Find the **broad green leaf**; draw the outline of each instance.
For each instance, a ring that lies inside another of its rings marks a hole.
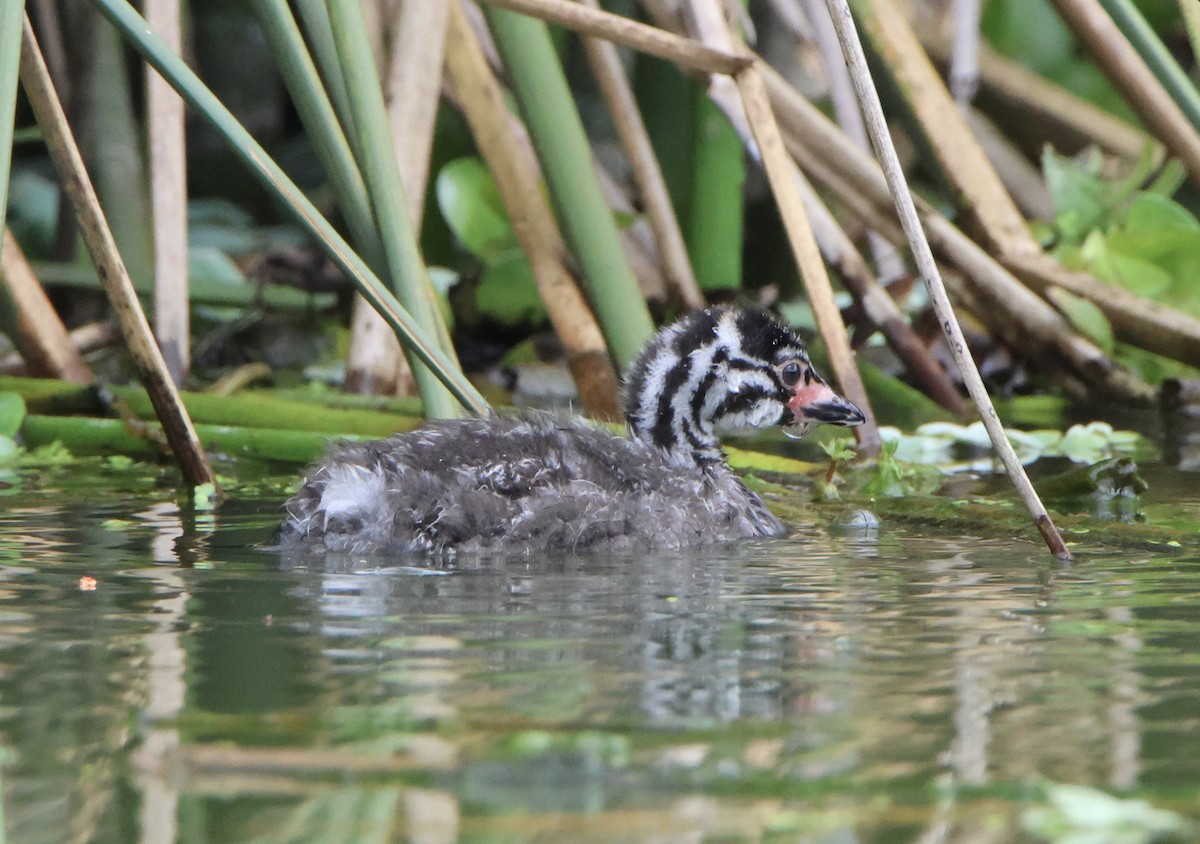
[[[505,258],[489,265],[484,272],[476,291],[476,306],[480,317],[487,317],[506,325],[538,324],[546,320],[546,311],[537,292],[528,260],[519,250],[510,250]]]
[[[1055,223],[1063,238],[1070,242],[1078,242],[1102,223],[1109,213],[1108,192],[1106,184],[1090,167],[1059,155],[1047,148],[1042,161],[1045,180],[1055,208]]]
[[[1146,192],[1166,196],[1173,196],[1187,179],[1186,169],[1179,160],[1173,158],[1166,161],[1154,176],[1152,182],[1146,187]],[[1147,149],[1151,148],[1148,140]]]
[[[1162,294],[1172,286],[1172,279],[1169,273],[1156,264],[1141,258],[1117,252],[1110,252],[1116,274],[1113,280],[1132,292],[1147,298],[1153,298]]]
[[[1108,242],[1099,231],[1094,231],[1085,239],[1081,252],[1089,270],[1102,279],[1142,296],[1152,298],[1170,289],[1172,279],[1169,274],[1153,263],[1144,259],[1112,251]]]
[[[1123,229],[1130,234],[1159,232],[1164,229],[1180,229],[1191,232],[1200,232],[1200,222],[1183,206],[1167,197],[1148,193],[1140,193],[1131,201]]]
[[[11,176],[8,193],[8,225],[30,258],[41,258],[51,254],[58,226],[59,204],[59,189],[53,181],[26,169],[17,169]]]
[[[256,224],[252,214],[228,199],[217,198],[189,199],[188,206],[189,226],[212,225],[238,229],[250,229]]]
[[[10,392],[0,392],[0,435],[11,438],[17,434],[25,417],[26,409],[22,398],[19,394]]]
[[[244,274],[227,254],[220,249],[210,246],[191,246],[188,251],[188,268],[189,278],[194,282],[200,280],[231,285],[244,285],[246,281]]]
[[[1173,228],[1135,234],[1121,231],[1110,234],[1106,239],[1109,252],[1145,263],[1136,270],[1143,272],[1146,265],[1154,267],[1168,279],[1167,289],[1158,295],[1161,301],[1194,314],[1200,314],[1200,286],[1196,285],[1194,279],[1196,268],[1200,266],[1200,231]]]
[[[487,265],[503,259],[517,246],[517,241],[496,185],[483,162],[476,158],[458,158],[446,164],[438,174],[436,189],[439,208],[454,234],[467,249]]]
[[[202,248],[214,249],[232,255],[243,255],[263,248],[265,239],[262,231],[257,228],[252,214],[228,200],[215,198],[188,201],[188,240],[190,252]]]
[[[1185,258],[1188,262],[1184,267],[1187,271],[1184,276],[1190,278],[1194,273],[1196,265],[1195,259],[1200,253],[1200,231],[1194,231],[1177,228],[1159,228],[1158,230],[1133,232],[1125,230],[1113,231],[1105,237],[1109,250],[1167,265],[1179,258]]]
[[[1101,309],[1092,302],[1077,296],[1061,288],[1051,287],[1046,292],[1047,298],[1064,314],[1074,327],[1108,354],[1112,353],[1114,345],[1113,331],[1111,325]]]
[[[1072,59],[1074,52],[1074,40],[1069,31],[1049,4],[1043,0],[994,0],[984,5],[981,27],[986,38],[997,50],[1041,73]]]

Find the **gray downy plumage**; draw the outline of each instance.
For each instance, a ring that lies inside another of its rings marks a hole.
[[[656,334],[631,368],[625,390],[625,407],[631,438],[620,437],[587,422],[544,414],[433,422],[416,431],[375,442],[337,445],[309,471],[300,490],[286,505],[288,515],[278,536],[281,546],[362,554],[380,552],[442,556],[479,552],[572,552],[671,549],[743,538],[781,536],[785,527],[727,466],[719,447],[718,434],[819,421],[850,425],[862,423],[862,413],[832,392],[813,371],[802,342],[792,331],[760,312],[725,307],[693,313]]]

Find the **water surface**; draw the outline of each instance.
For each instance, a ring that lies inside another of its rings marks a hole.
[[[1033,541],[914,535],[892,528],[873,538],[832,536],[820,522],[795,526],[794,537],[684,553],[472,561],[437,569],[412,560],[292,559],[264,549],[284,496],[275,478],[239,487],[218,514],[181,514],[169,476],[147,478],[98,461],[21,478],[0,493],[0,734],[5,821],[8,842],[721,841],[1029,841],[1020,823],[1053,783],[1081,784],[1200,818],[1200,558],[1091,548],[1071,567],[1058,566]],[[1194,491],[1171,504],[1199,511]]]

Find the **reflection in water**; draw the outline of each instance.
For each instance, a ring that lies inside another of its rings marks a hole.
[[[743,840],[804,830],[836,840],[1010,841],[1020,805],[1007,802],[1035,778],[1161,793],[1179,810],[1199,811],[1200,762],[1190,733],[1200,678],[1193,669],[1200,560],[1093,556],[1060,571],[1032,545],[951,538],[830,539],[817,530],[800,538],[645,557],[479,560],[442,569],[390,561],[284,557],[254,548],[268,536],[276,502],[237,502],[197,525],[152,490],[101,505],[28,494],[0,514],[0,737],[15,755],[5,771],[6,824],[13,841],[458,841],[500,835],[519,840]],[[84,573],[99,580],[95,593],[78,590]]]
[[[183,580],[175,570],[160,567],[146,571],[145,576],[156,584],[160,597],[152,606],[156,617],[154,627],[144,638],[146,657],[145,680],[146,684],[143,714],[145,729],[141,744],[134,752],[131,760],[136,771],[135,780],[142,797],[139,818],[141,844],[169,844],[177,840],[179,792],[176,778],[170,775],[170,759],[181,744],[179,730],[166,724],[179,716],[183,709],[186,695],[186,656],[181,637],[189,596]],[[162,561],[155,555],[154,562]]]

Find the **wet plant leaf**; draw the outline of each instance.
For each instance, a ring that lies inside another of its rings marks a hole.
[[[25,417],[26,411],[24,400],[18,394],[10,392],[0,392],[0,434],[8,438],[15,437]]]
[[[905,434],[893,427],[882,426],[879,433],[886,443],[895,443],[895,459],[902,464],[936,466],[943,472],[950,473],[967,470],[989,472],[995,469],[989,436],[980,421],[966,426],[947,422],[921,424],[913,433]],[[1076,463],[1090,464],[1107,458],[1123,456],[1153,457],[1155,452],[1151,444],[1136,432],[1115,430],[1106,422],[1092,422],[1085,425],[1074,425],[1065,432],[1047,429],[1030,431],[1006,428],[1005,433],[1022,463],[1028,464],[1045,457],[1065,457]]]
[[[193,488],[192,493],[192,503],[196,510],[201,511],[210,511],[214,510],[217,502],[217,490],[215,484],[211,483],[204,483]]]
[[[861,490],[863,494],[872,497],[888,497],[892,498],[903,497],[909,493],[904,481],[902,468],[895,458],[898,443],[894,441],[884,443],[878,462],[876,473]]]

